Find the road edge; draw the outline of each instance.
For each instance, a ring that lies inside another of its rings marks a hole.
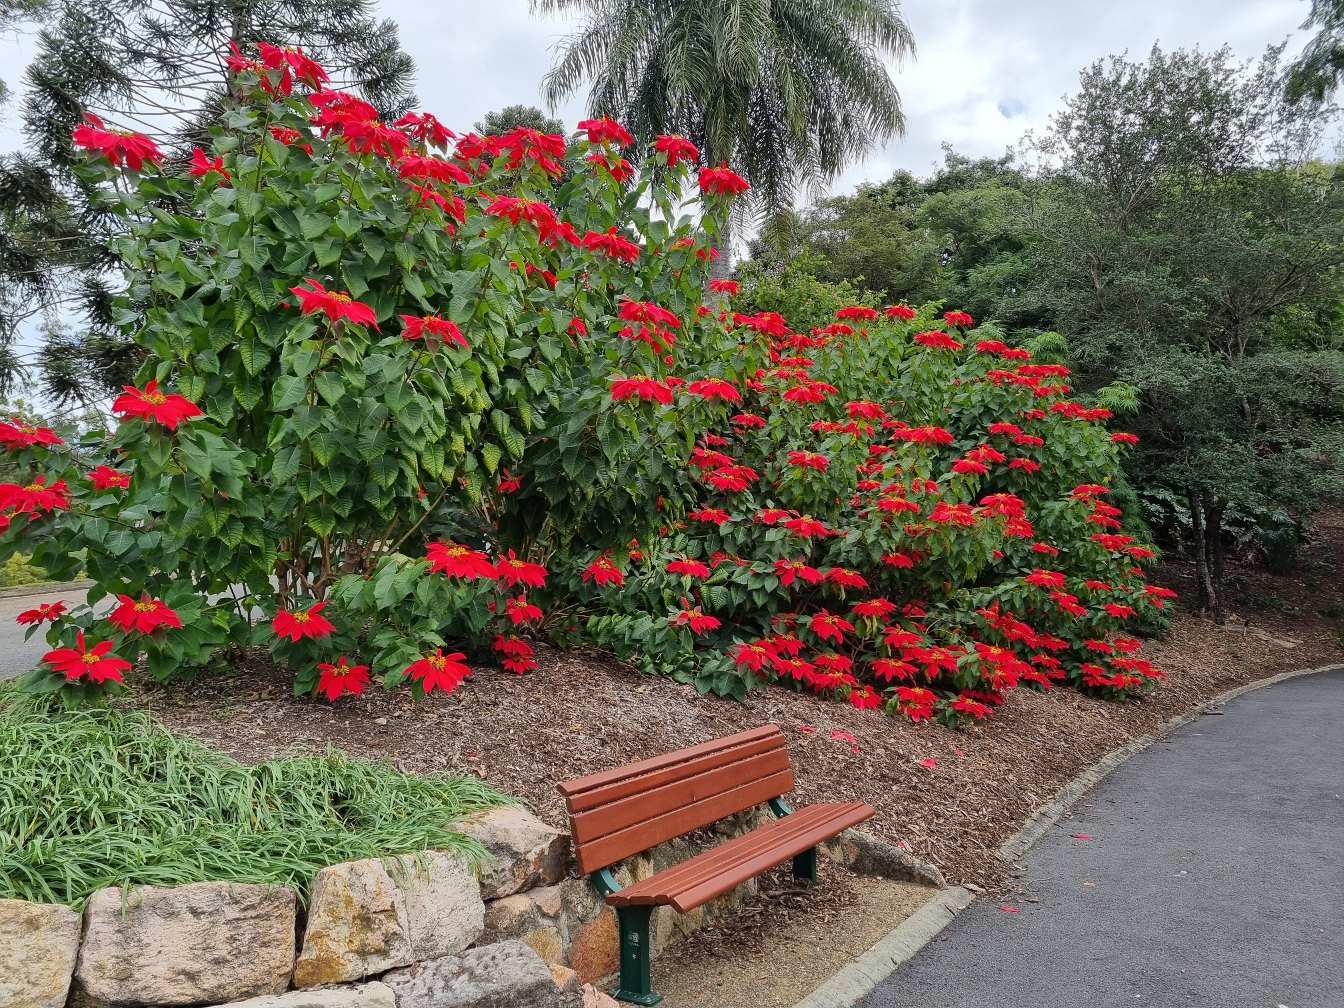
[[[891,975],[897,967],[909,960],[950,923],[954,917],[973,902],[974,894],[960,885],[937,891],[933,897],[859,957],[795,1004],[792,1008],[839,1008],[855,1004]]]
[[[855,960],[796,1003],[791,1008],[851,1008],[921,950],[976,898],[972,892],[960,885],[942,890]],[[1035,812],[1021,829],[998,849],[997,856],[1009,862],[1019,859],[1075,806],[1084,796],[1134,754],[1148,748],[1174,730],[1192,722],[1241,695],[1291,679],[1344,668],[1344,662],[1281,673],[1225,691],[1164,722],[1162,726],[1110,752],[1058,790],[1052,800]]]
[[[0,590],[0,599],[37,595],[56,594],[68,591],[90,588],[95,584],[93,580],[79,580],[71,582],[45,583]]]

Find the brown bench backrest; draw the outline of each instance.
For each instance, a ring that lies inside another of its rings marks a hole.
[[[579,870],[586,874],[791,791],[794,783],[783,733],[777,725],[768,725],[602,772],[558,784],[559,790],[566,800]]]

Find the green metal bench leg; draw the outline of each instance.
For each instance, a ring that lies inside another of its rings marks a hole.
[[[650,987],[651,930],[650,925],[653,906],[635,906],[615,908],[620,936],[620,987],[610,993],[618,1000],[646,1006],[656,1005],[664,999],[662,994],[652,992]]]
[[[804,880],[814,885],[818,882],[817,871],[817,849],[813,847],[795,856],[792,863],[792,873],[795,878]]]

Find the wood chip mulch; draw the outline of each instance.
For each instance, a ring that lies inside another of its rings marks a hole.
[[[170,687],[141,686],[128,698],[149,708],[171,729],[204,740],[246,761],[333,745],[410,770],[452,769],[477,775],[527,801],[542,818],[563,826],[564,815],[555,782],[773,721],[788,733],[801,802],[868,800],[879,812],[867,828],[941,868],[951,881],[1002,890],[1012,871],[994,851],[1063,785],[1103,755],[1228,689],[1286,671],[1343,663],[1344,588],[1337,575],[1344,552],[1344,520],[1335,517],[1318,529],[1298,573],[1278,577],[1257,568],[1233,569],[1230,579],[1230,615],[1226,626],[1181,613],[1170,635],[1145,649],[1171,677],[1151,698],[1122,704],[1093,699],[1062,687],[1047,695],[1018,689],[992,719],[959,731],[905,721],[777,688],[743,703],[699,695],[691,687],[641,675],[598,653],[539,651],[540,669],[523,677],[482,668],[454,694],[413,703],[407,693],[376,690],[334,704],[292,697],[286,679],[262,664]],[[1192,570],[1168,563],[1157,579],[1193,599]]]

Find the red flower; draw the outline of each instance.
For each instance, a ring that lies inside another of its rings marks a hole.
[[[853,613],[858,616],[872,618],[883,619],[897,608],[895,604],[885,598],[881,597],[858,603],[853,606]]]
[[[648,401],[651,400],[670,405],[673,400],[673,391],[667,384],[644,375],[618,376],[612,379],[612,400],[619,401],[635,397]]]
[[[352,299],[348,293],[328,291],[315,280],[306,277],[305,281],[312,289],[300,287],[288,288],[300,299],[302,315],[309,315],[320,311],[333,321],[347,319],[353,324],[370,326],[378,330],[377,318],[370,306]]]
[[[525,595],[506,600],[506,614],[515,626],[540,620],[544,616],[542,611],[538,606],[529,603]]]
[[[173,430],[183,421],[202,414],[202,409],[181,395],[160,392],[156,381],[150,380],[142,391],[130,386],[123,386],[125,392],[115,399],[112,406],[113,413],[141,419],[153,420]]]
[[[1102,607],[1110,616],[1121,619],[1136,615],[1136,611],[1131,606],[1113,603],[1107,603]]]
[[[444,148],[450,140],[455,138],[455,134],[447,128],[434,116],[428,113],[407,113],[392,124],[395,128],[403,129],[420,142]]]
[[[586,161],[599,167],[607,172],[611,179],[618,183],[623,183],[633,177],[634,171],[632,165],[627,160],[618,157],[613,159],[602,153],[595,153],[587,156]]]
[[[577,129],[587,131],[589,143],[598,143],[611,142],[623,147],[633,143],[634,139],[626,128],[608,117],[583,120],[578,123]]]
[[[695,145],[686,138],[676,135],[668,135],[658,134],[653,145],[656,151],[665,155],[669,166],[674,167],[682,160],[692,163],[698,160],[699,152]]]
[[[700,396],[708,400],[719,399],[730,402],[739,402],[742,398],[737,389],[728,381],[716,378],[709,378],[690,382],[686,387],[686,391],[692,394]]]
[[[1123,432],[1116,432],[1109,435],[1112,442],[1133,445],[1139,443],[1139,437],[1135,434]]]
[[[782,585],[788,587],[797,577],[810,584],[816,584],[825,580],[825,575],[820,571],[810,566],[803,560],[789,560],[782,559],[774,561],[773,567]]]
[[[456,689],[470,672],[469,667],[463,663],[465,655],[460,652],[454,652],[447,655],[443,654],[442,648],[438,648],[433,655],[423,657],[410,665],[406,670],[408,676],[419,683],[426,695],[437,689],[446,694]]]
[[[470,581],[480,577],[495,581],[498,575],[495,567],[486,555],[452,542],[435,541],[428,545],[426,558],[430,563],[430,572],[441,572],[448,576]]]
[[[101,120],[95,114],[84,112],[84,124],[74,130],[71,137],[75,146],[99,152],[114,165],[126,164],[132,170],[141,171],[145,162],[157,165],[163,161],[164,156],[152,139],[145,135],[126,131],[107,130]]]
[[[503,656],[501,663],[506,670],[521,674],[537,667],[532,647],[524,641],[516,637],[499,635],[492,646],[493,649],[499,651]]]
[[[716,168],[710,167],[701,169],[699,176],[699,184],[702,191],[722,195],[736,196],[750,188],[748,181],[729,169],[725,162]]]
[[[832,530],[827,527],[821,522],[809,516],[799,516],[788,520],[783,523],[783,527],[797,535],[804,538],[815,536],[824,536],[832,534]]]
[[[319,614],[326,604],[325,600],[316,604],[307,611],[295,612],[278,611],[272,622],[272,628],[277,637],[289,637],[291,641],[297,641],[304,637],[319,639],[330,635],[335,629],[334,625]]]
[[[191,166],[188,170],[188,175],[195,177],[203,177],[213,172],[222,176],[221,184],[232,181],[232,176],[223,166],[223,158],[218,156],[211,160],[201,148],[193,148]]]
[[[1036,569],[1024,578],[1026,583],[1046,588],[1057,589],[1063,589],[1066,583],[1066,576],[1061,572],[1040,569]]]
[[[871,686],[862,685],[857,687],[851,687],[848,699],[851,704],[858,709],[877,709],[881,704],[881,697]],[[858,752],[857,746],[852,746],[853,751]]]
[[[949,326],[968,327],[975,323],[971,315],[961,311],[949,311],[944,314],[944,318]]]
[[[917,334],[912,339],[917,343],[923,346],[935,349],[960,350],[964,345],[948,334],[938,331],[931,331]]]
[[[7,483],[0,483],[0,512],[12,509],[17,513],[48,512],[68,509],[69,497],[64,478],[48,486],[45,482],[46,477],[39,474],[33,478],[33,482],[26,485]]]
[[[985,704],[970,697],[965,693],[961,693],[953,700],[951,706],[958,712],[971,715],[977,720],[982,719],[990,715],[991,709]]]
[[[738,295],[740,292],[740,285],[738,281],[726,279],[711,279],[708,286],[711,292],[730,295]]]
[[[128,487],[131,479],[131,474],[118,472],[105,465],[101,465],[88,475],[96,492],[112,488],[124,489]]]
[[[65,612],[65,604],[63,600],[52,603],[42,603],[35,609],[25,611],[16,616],[16,622],[22,625],[27,624],[35,624],[47,621],[55,622],[61,618]]]
[[[177,613],[160,600],[151,598],[145,592],[138,602],[125,595],[118,595],[121,605],[117,607],[109,614],[108,619],[128,634],[132,629],[145,634],[153,633],[158,627],[182,628],[182,623]]]
[[[404,327],[402,334],[403,340],[412,340],[426,338],[426,334],[445,343],[455,343],[467,349],[468,344],[455,323],[437,314],[418,317],[406,315],[399,315]]]
[[[503,469],[501,473],[502,477],[496,488],[499,493],[513,493],[518,491],[521,486],[522,473],[514,473],[507,469]]]
[[[827,580],[832,584],[841,588],[861,588],[868,587],[868,582],[859,572],[850,569],[839,567],[832,567],[827,573]]]
[[[836,317],[840,319],[859,321],[870,321],[878,318],[878,310],[865,306],[853,305],[840,308],[835,313]]]
[[[583,320],[576,316],[572,317],[567,331],[572,336],[587,336],[588,332],[587,326]]]
[[[745,428],[762,428],[766,426],[767,421],[762,417],[758,415],[749,413],[741,413],[730,418],[730,422],[737,426]]]
[[[821,640],[834,640],[838,642],[843,641],[844,633],[854,631],[854,625],[839,615],[833,615],[823,610],[809,618],[809,629]]]
[[[13,424],[0,422],[0,444],[11,451],[36,445],[62,445],[64,441],[48,428],[35,426],[13,417]]]
[[[824,473],[829,465],[829,460],[823,455],[796,450],[788,452],[788,461],[790,465],[802,468],[811,468]]]
[[[621,587],[624,582],[624,575],[605,554],[590,562],[582,576],[582,580],[586,582],[591,581],[601,587],[611,584]]]
[[[701,508],[688,513],[687,517],[693,520],[705,522],[711,522],[717,525],[721,525],[730,520],[730,514],[726,511],[719,509]]]
[[[884,314],[893,317],[897,317],[903,320],[910,320],[916,317],[917,312],[913,309],[903,304],[886,308]]]
[[[86,650],[83,631],[78,631],[76,648],[62,648],[48,651],[42,660],[64,675],[68,683],[87,675],[92,684],[100,684],[108,680],[121,684],[123,672],[130,670],[133,663],[108,653],[113,645],[112,641],[103,641]]]
[[[330,701],[334,701],[345,693],[358,696],[370,685],[369,668],[365,665],[350,665],[345,656],[340,656],[334,664],[318,664],[320,675],[316,690]]]
[[[283,93],[289,94],[288,82],[291,72],[298,78],[314,88],[321,88],[329,79],[328,74],[318,63],[303,53],[302,46],[281,48],[259,41],[258,47],[263,65],[268,69],[280,69],[283,73],[282,81]]]
[[[617,227],[610,227],[606,233],[590,231],[582,238],[583,245],[591,251],[604,253],[608,256],[631,264],[639,257],[641,250],[639,246],[619,233]]]
[[[544,566],[520,560],[511,549],[506,556],[499,559],[495,567],[498,580],[506,586],[511,587],[520,582],[533,587],[542,587],[545,583],[547,572]]]
[[[717,629],[720,625],[720,621],[715,617],[704,614],[700,607],[691,608],[687,600],[682,598],[683,609],[675,612],[669,616],[668,621],[669,625],[678,627],[689,626],[693,633],[697,635],[710,630]]]
[[[967,458],[962,458],[953,464],[952,469],[953,473],[966,474],[984,474],[988,472],[988,467],[984,463]]]
[[[678,574],[686,577],[701,578],[708,578],[711,573],[710,568],[701,561],[685,558],[671,561],[666,568],[669,573]]]

